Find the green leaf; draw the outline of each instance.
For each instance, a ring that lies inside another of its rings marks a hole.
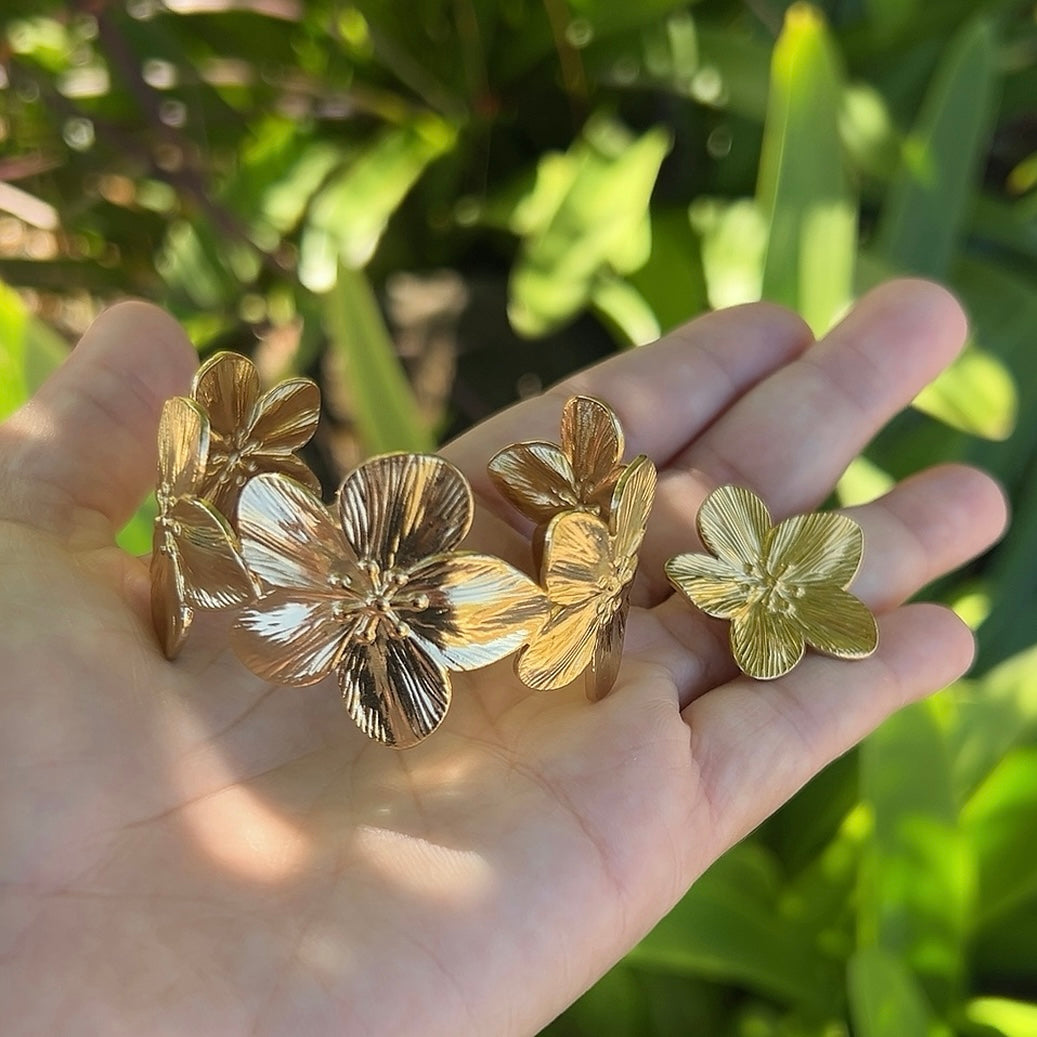
[[[989,997],[972,999],[965,1007],[964,1015],[968,1021],[979,1026],[991,1028],[1003,1037],[1033,1037],[1037,1032],[1037,1005],[1003,998]]]
[[[67,349],[63,341],[45,324],[30,312],[14,289],[0,281],[0,421],[22,405],[67,355]]]
[[[955,428],[971,434],[998,441],[1007,439],[1014,431],[1018,404],[1015,383],[1010,373],[999,359],[975,346],[970,346],[938,378],[923,389],[913,401],[915,407]]]
[[[600,274],[633,272],[646,262],[652,249],[647,207],[663,157],[669,149],[669,136],[664,130],[651,130],[635,140],[618,124],[599,117],[589,122],[582,137],[565,156],[549,155],[540,161],[535,187],[527,200],[516,208],[515,225],[525,235],[520,255],[512,271],[509,288],[509,318],[518,333],[531,337],[542,336],[576,315],[589,301]]]
[[[1004,759],[972,797],[962,813],[962,823],[976,851],[979,867],[979,899],[975,921],[978,926],[989,924],[992,918],[999,917],[1010,924],[1013,911],[1024,901],[1037,898],[1037,869],[1034,865],[1033,833],[1037,825],[1037,747],[1027,747],[1015,751]]]
[[[368,280],[364,274],[343,265],[339,270],[334,287],[323,296],[325,326],[333,347],[341,358],[347,381],[347,388],[362,442],[370,455],[398,450],[426,452],[434,448],[434,439],[418,418],[417,406]]]
[[[874,816],[874,835],[862,868],[859,915],[859,945],[891,952],[913,968],[931,1000],[942,1009],[955,999],[962,980],[963,944],[975,894],[975,863],[969,846],[958,826],[958,812],[954,794],[949,743],[940,714],[941,704],[931,700],[914,704],[889,719],[861,746],[861,797]]]
[[[840,316],[852,299],[857,221],[856,201],[847,179],[839,139],[839,121],[843,90],[842,75],[835,49],[820,12],[804,2],[790,6],[772,58],[770,92],[756,196],[769,230],[762,285],[763,296],[798,310],[819,335]]]
[[[767,228],[756,202],[746,199],[729,202],[712,198],[700,198],[689,207],[689,222],[701,241],[702,262],[709,304],[715,309],[760,300],[764,254],[767,246]]]
[[[152,493],[117,536],[117,542],[122,549],[130,554],[138,556],[149,553],[152,548],[154,521],[157,514],[157,506]]]
[[[848,994],[855,1037],[951,1037],[951,1030],[939,1023],[910,972],[897,958],[876,947],[865,947],[855,953],[848,966]]]
[[[953,686],[951,693],[956,709],[955,721],[951,732],[952,774],[956,801],[964,803],[988,776],[1012,747],[1037,739],[1037,645],[1004,662],[979,678],[963,679]]]
[[[627,957],[629,964],[714,979],[746,986],[789,1003],[811,1003],[824,993],[824,982],[831,979],[804,926],[781,915],[778,906],[781,878],[774,855],[754,843],[744,843],[727,852],[697,882],[672,911]]]
[[[638,346],[659,339],[660,327],[650,306],[637,289],[627,281],[613,276],[601,276],[594,283],[591,294],[591,306],[613,330],[618,342],[623,345]]]
[[[329,181],[314,198],[302,237],[299,274],[301,282],[312,291],[323,292],[332,289],[339,262],[352,269],[364,267],[373,254],[390,218],[429,164],[454,145],[457,132],[445,121],[429,116],[424,119],[385,131]]]
[[[971,206],[971,192],[976,185],[993,126],[994,101],[998,74],[995,35],[987,20],[979,19],[967,24],[949,44],[932,79],[915,126],[904,143],[899,171],[890,185],[876,235],[876,249],[895,269],[939,278],[945,276]]]

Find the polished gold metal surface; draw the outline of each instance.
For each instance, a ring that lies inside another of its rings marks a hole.
[[[559,445],[543,441],[531,441],[514,444],[498,452],[489,462],[488,471],[498,490],[523,514],[541,526],[558,514],[574,510],[596,514],[607,521],[614,490],[622,469],[624,438],[617,416],[605,403],[592,397],[576,396],[568,400],[563,410]]]
[[[175,658],[185,639],[196,608],[220,609],[242,604],[254,595],[254,586],[242,559],[233,530],[212,504],[197,495],[204,482],[210,435],[207,417],[193,400],[177,396],[166,402],[161,416],[158,439],[157,517],[155,521],[151,565],[151,602],[155,629],[167,658]]]
[[[861,564],[864,537],[859,525],[844,515],[825,513],[794,516],[774,525],[763,501],[746,488],[722,485],[705,499],[697,519],[700,538],[712,555],[694,553],[675,556],[666,563],[666,573],[675,586],[708,615],[731,620],[730,639],[735,661],[744,674],[759,679],[774,679],[787,673],[800,662],[808,644],[822,653],[841,658],[860,659],[874,653],[878,642],[877,625],[867,606],[847,591]]]
[[[319,420],[320,392],[315,382],[306,378],[289,378],[262,394],[259,377],[252,360],[236,353],[219,352],[200,367],[193,382],[192,397],[204,410],[209,420],[210,434],[207,462],[198,495],[208,500],[235,526],[238,497],[248,480],[262,472],[276,472],[289,476],[319,494],[322,489],[315,475],[294,453],[312,438]]]
[[[335,671],[348,712],[366,735],[397,748],[412,746],[435,730],[445,717],[452,693],[449,672],[480,668],[513,653],[542,627],[549,613],[546,597],[534,581],[496,557],[457,550],[472,522],[474,500],[466,478],[445,460],[432,455],[392,454],[371,459],[354,470],[342,484],[335,516],[305,487],[280,474],[263,474],[247,482],[240,496],[238,519],[244,557],[263,588],[260,597],[241,611],[231,636],[234,650],[248,668],[266,680],[293,685],[310,685]]]
[[[541,573],[551,608],[548,621],[518,656],[516,669],[521,680],[532,689],[549,690],[564,687],[586,671],[586,692],[593,701],[604,697],[611,689],[618,674],[629,602],[629,589],[637,568],[637,558],[654,498],[657,470],[643,454],[630,463],[618,478],[608,508],[608,522],[588,510],[569,510],[556,515],[547,527]]]

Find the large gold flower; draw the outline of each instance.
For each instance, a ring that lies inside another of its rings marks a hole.
[[[564,687],[586,670],[586,691],[591,700],[603,698],[612,688],[619,668],[629,603],[629,588],[636,571],[637,557],[655,494],[656,469],[643,454],[630,463],[620,476],[614,490],[607,523],[595,514],[584,511],[566,511],[552,519],[546,531],[542,578],[551,606],[550,619],[517,658],[517,672],[522,682],[536,690],[547,690]]]
[[[731,620],[730,640],[735,660],[742,672],[757,679],[774,679],[787,673],[802,659],[807,644],[828,655],[850,659],[864,658],[876,650],[878,635],[875,619],[864,604],[846,590],[860,567],[864,540],[860,526],[848,517],[833,513],[798,515],[774,525],[763,501],[746,488],[722,485],[706,498],[696,520],[701,541],[713,556],[693,553],[676,556],[665,564],[670,581],[706,614]]]
[[[522,513],[540,525],[562,512],[574,510],[586,511],[607,519],[615,485],[623,469],[621,462],[624,446],[622,429],[613,411],[604,403],[591,397],[574,396],[565,403],[561,422],[560,445],[542,441],[531,441],[514,444],[498,452],[489,462],[488,471],[499,491]]]
[[[219,609],[242,604],[254,595],[254,586],[240,554],[235,535],[224,517],[198,494],[204,478],[209,438],[208,420],[197,404],[183,396],[167,400],[161,415],[158,438],[157,517],[155,521],[151,565],[151,599],[153,622],[164,652],[170,660],[178,654],[192,622],[195,608]]]
[[[277,472],[291,477],[319,494],[321,487],[315,475],[294,453],[312,438],[318,423],[320,407],[320,393],[317,384],[306,378],[288,378],[261,395],[259,376],[252,361],[237,353],[219,352],[200,367],[193,382],[192,397],[205,411],[210,423],[209,452],[201,494],[234,524],[237,502],[242,489],[249,479],[262,472]]]
[[[456,550],[469,528],[473,513],[472,491],[458,469],[436,456],[395,454],[370,459],[348,475],[339,492],[337,521],[311,492],[280,474],[259,475],[245,486],[239,505],[239,527],[246,562],[265,587],[261,597],[240,613],[231,641],[243,663],[265,680],[307,686],[336,670],[347,709],[360,728],[371,737],[400,748],[415,744],[437,728],[447,711],[452,690],[448,671],[481,668],[513,652],[545,623],[547,598],[532,580],[496,557]]]

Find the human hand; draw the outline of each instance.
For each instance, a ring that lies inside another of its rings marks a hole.
[[[945,291],[919,281],[879,288],[816,347],[799,319],[771,305],[744,306],[704,317],[656,345],[625,353],[491,419],[443,450],[474,482],[480,512],[466,545],[529,567],[528,532],[488,482],[485,462],[511,440],[555,437],[562,403],[574,391],[601,396],[616,409],[627,433],[628,453],[647,452],[660,467],[660,484],[636,581],[623,666],[611,696],[591,706],[581,688],[533,694],[518,684],[508,663],[454,677],[454,704],[439,732],[403,754],[365,740],[343,710],[333,680],[302,690],[265,685],[226,650],[229,617],[204,616],[175,665],[163,659],[150,626],[146,564],[117,550],[113,536],[153,483],[157,419],[164,399],[188,389],[195,354],[176,325],[155,308],[129,303],[106,313],[37,398],[0,429],[0,632],[0,997],[7,1034],[97,1033],[518,1035],[535,1033],[641,937],[714,859],[895,709],[954,680],[971,662],[972,636],[951,612],[933,605],[900,605],[930,580],[986,548],[1004,527],[1004,500],[990,478],[966,467],[944,467],[914,476],[881,500],[851,511],[866,533],[864,565],[852,589],[879,614],[881,637],[876,655],[852,664],[811,655],[788,677],[764,684],[740,677],[730,661],[725,626],[693,610],[664,580],[663,561],[694,546],[697,505],[715,483],[739,482],[762,494],[776,518],[815,507],[870,436],[953,358],[964,338],[964,316]]]

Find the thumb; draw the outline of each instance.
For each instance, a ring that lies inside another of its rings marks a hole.
[[[167,397],[188,391],[197,356],[182,328],[165,312],[147,303],[126,302],[108,309],[93,323],[69,357],[32,399],[0,428],[0,467],[5,477],[0,495],[0,515],[94,546],[108,545],[154,484],[157,460],[156,433],[162,407]]]

